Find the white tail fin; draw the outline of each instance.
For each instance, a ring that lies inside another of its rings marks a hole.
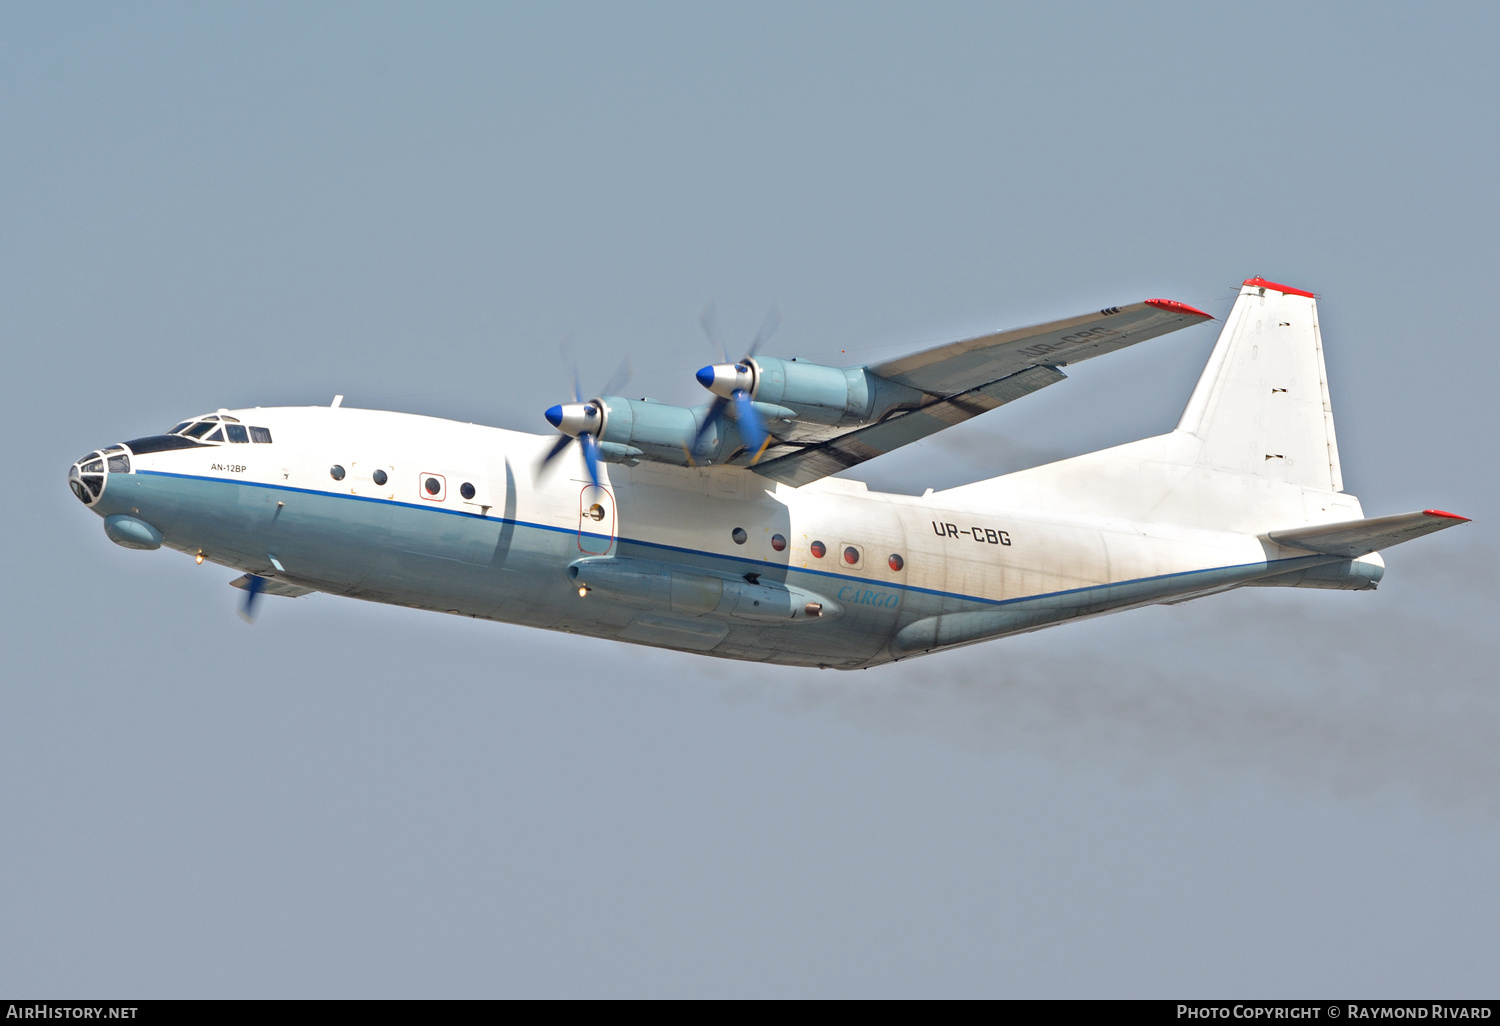
[[[1323,491],[1340,492],[1343,487],[1315,301],[1313,294],[1253,277],[1244,283],[1203,374],[1177,427],[1202,441],[1198,465],[1274,479]]]
[[[1254,533],[1306,524],[1358,519],[1363,516],[1357,497],[1344,494],[1314,296],[1310,293],[1253,277],[1244,283],[1208,363],[1174,432],[954,489],[944,495],[1008,506]]]

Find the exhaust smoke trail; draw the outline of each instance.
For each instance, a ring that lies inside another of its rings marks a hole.
[[[1247,589],[1175,607],[1158,607],[996,642],[829,681],[827,674],[795,689],[795,707],[831,711],[870,730],[926,735],[978,751],[1026,753],[1068,764],[1112,766],[1124,775],[1166,775],[1197,784],[1214,774],[1262,776],[1284,784],[1351,797],[1396,792],[1439,807],[1500,817],[1500,687],[1497,683],[1500,561],[1493,552],[1396,552],[1381,591],[1375,595]]]

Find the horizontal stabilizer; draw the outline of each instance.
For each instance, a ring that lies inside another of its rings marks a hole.
[[[1324,554],[1354,558],[1459,524],[1468,522],[1468,518],[1438,510],[1425,511],[1311,526],[1306,526],[1269,532],[1266,537],[1280,545]]]
[[[295,598],[313,593],[316,589],[299,586],[276,578],[262,578],[263,584],[258,590],[260,594]],[[252,575],[247,574],[230,582],[231,586],[244,590],[249,590]]]

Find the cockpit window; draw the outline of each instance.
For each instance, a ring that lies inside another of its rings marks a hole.
[[[198,440],[203,443],[246,443],[251,442],[270,443],[272,439],[269,429],[244,426],[238,418],[221,413],[204,415],[179,423],[166,434]]]

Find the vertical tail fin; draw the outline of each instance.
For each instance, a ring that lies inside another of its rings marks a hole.
[[[1339,492],[1343,487],[1314,294],[1257,278],[1245,281],[1211,356],[1177,427],[1202,441],[1198,465],[1281,481],[1322,491]]]
[[[1245,282],[1175,431],[960,488],[993,503],[1251,533],[1305,524],[1353,520],[1363,517],[1357,497],[1344,493],[1314,294],[1254,277]]]

